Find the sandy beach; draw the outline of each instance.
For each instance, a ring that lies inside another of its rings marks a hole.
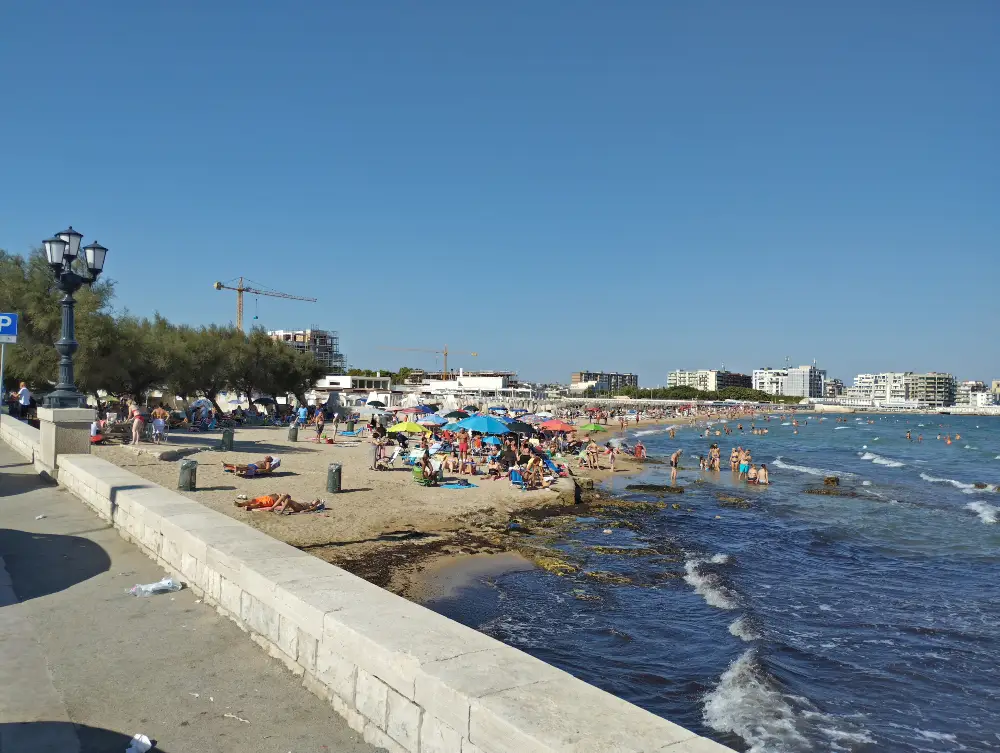
[[[333,446],[304,440],[312,431],[302,432],[302,441],[289,442],[284,427],[236,429],[233,452],[219,452],[220,435],[174,431],[165,445],[119,446],[95,446],[94,454],[169,489],[176,489],[181,459],[163,460],[157,458],[162,451],[180,451],[184,458],[198,461],[197,492],[178,492],[264,532],[399,593],[405,593],[414,582],[412,576],[432,560],[458,556],[509,551],[505,535],[511,518],[520,511],[573,504],[578,494],[574,479],[560,479],[551,489],[523,492],[504,479],[496,481],[481,476],[467,477],[476,487],[461,489],[419,486],[411,480],[411,469],[397,461],[394,468],[384,471],[370,470],[372,448],[368,440],[339,437]],[[321,512],[283,516],[265,511],[247,511],[233,505],[241,493],[251,498],[273,493],[286,493],[302,503],[322,498],[327,508]],[[282,459],[280,468],[271,475],[248,479],[223,472],[222,463],[249,463],[267,455]],[[338,495],[325,492],[328,464],[342,464],[342,490]],[[575,457],[566,459],[572,471],[599,482],[611,476],[605,456],[602,470],[577,470]],[[641,464],[628,457],[618,456],[615,475],[635,472]],[[615,434],[610,430],[596,435],[602,443]]]

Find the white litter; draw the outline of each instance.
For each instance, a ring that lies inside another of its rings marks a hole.
[[[611,534],[614,532],[610,529],[604,529],[603,532],[605,534]]]
[[[134,595],[143,597],[161,593],[174,592],[178,591],[182,589],[182,584],[172,578],[168,577],[158,582],[149,584],[137,584],[128,592]]]
[[[42,514],[39,515],[35,517],[35,520],[41,520],[46,518],[46,515]]]
[[[196,693],[189,693],[189,695],[194,696],[192,697],[199,698],[200,696],[200,694]]]
[[[225,713],[223,718],[231,718],[238,721],[243,723],[250,724],[250,721],[230,713]]]
[[[149,737],[136,733],[133,737],[128,748],[126,749],[125,753],[146,753],[152,749],[152,743]]]

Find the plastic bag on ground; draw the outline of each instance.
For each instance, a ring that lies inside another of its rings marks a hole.
[[[171,577],[167,577],[155,583],[147,584],[136,584],[128,593],[140,597],[150,596],[162,593],[175,592],[182,589],[182,584]]]
[[[125,753],[146,753],[152,749],[152,742],[147,736],[136,733],[133,737],[128,748],[126,749]]]

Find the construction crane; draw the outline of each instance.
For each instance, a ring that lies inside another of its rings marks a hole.
[[[442,350],[433,349],[417,348],[382,347],[382,350],[406,351],[417,352],[432,353],[443,356],[443,376],[447,379],[448,371],[448,360],[449,350],[446,344]],[[479,356],[477,352],[461,352],[461,355]]]
[[[215,290],[234,290],[237,294],[237,308],[236,327],[243,330],[244,293],[310,302],[317,302],[316,298],[298,296],[290,294],[273,291],[265,290],[249,287],[244,285],[244,278],[240,277],[237,286],[230,286],[218,281],[214,283]]]

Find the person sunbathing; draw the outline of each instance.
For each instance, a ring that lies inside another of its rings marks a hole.
[[[457,451],[452,451],[451,455],[446,458],[443,465],[443,470],[446,472],[460,472],[462,464],[459,459]]]
[[[234,502],[235,506],[248,510],[257,510],[272,509],[283,495],[275,493],[266,495],[247,500],[237,500]]]
[[[223,463],[224,472],[244,473],[248,472],[251,467],[257,472],[265,472],[270,471],[274,460],[272,456],[268,455],[261,460],[248,464],[231,464]]]
[[[503,474],[503,470],[496,456],[490,456],[486,471],[487,475],[494,480],[498,480]]]
[[[277,502],[271,509],[272,512],[280,514],[289,514],[318,511],[324,508],[324,503],[318,499],[309,504],[295,502],[288,493],[280,496]]]

